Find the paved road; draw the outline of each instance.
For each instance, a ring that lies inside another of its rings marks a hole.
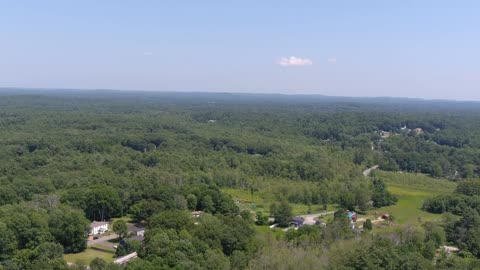
[[[331,215],[335,213],[335,211],[330,211],[326,212],[318,213],[315,214],[301,215],[298,217],[303,217],[304,219],[304,224],[307,225],[314,225],[316,221],[315,219],[319,217],[325,216],[327,215]]]
[[[370,175],[371,171],[376,169],[380,166],[378,165],[374,165],[376,166],[372,166],[372,167],[367,169],[363,171],[363,175],[366,177]]]
[[[87,242],[87,246],[94,245],[99,245],[112,248],[117,244],[112,243],[107,240],[118,238],[118,235],[116,234],[110,234],[112,235],[105,236],[98,239],[92,240],[88,240]]]

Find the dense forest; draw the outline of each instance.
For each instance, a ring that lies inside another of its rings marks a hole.
[[[139,257],[123,267],[96,259],[90,264],[91,269],[307,269],[314,265],[321,269],[475,269],[480,259],[480,190],[477,179],[480,175],[480,103],[377,98],[373,99],[338,98],[334,97],[199,93],[160,93],[103,91],[2,89],[0,93],[0,269],[83,269],[81,265],[67,265],[62,255],[79,253],[87,248],[86,237],[90,222],[127,217],[147,228],[143,243],[125,243],[120,253],[137,252]],[[269,212],[272,217],[287,225],[292,215],[288,204],[321,205],[364,212],[368,209],[395,204],[397,199],[390,193],[381,177],[364,177],[362,171],[375,165],[385,171],[426,174],[460,183],[455,193],[432,198],[424,203],[424,210],[434,213],[449,212],[442,223],[425,223],[421,229],[406,228],[401,231],[378,234],[357,234],[349,228],[349,222],[340,209],[326,227],[304,227],[287,233],[280,239],[258,233],[254,224],[268,224],[268,217],[242,210],[232,197],[221,191],[226,188],[247,190],[253,194],[268,187],[276,201]],[[443,243],[455,243],[465,256],[436,255],[436,249]],[[205,211],[201,217],[192,220],[191,211]],[[353,243],[359,238],[363,239],[362,248]]]

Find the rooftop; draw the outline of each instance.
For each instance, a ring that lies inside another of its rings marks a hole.
[[[127,239],[127,240],[131,241],[129,240],[134,240],[138,241],[143,242],[144,238],[144,236],[140,235],[135,235],[137,236],[133,236]]]
[[[100,226],[105,225],[107,224],[107,225],[110,223],[103,221],[93,221],[90,225],[91,229],[92,228]]]
[[[128,231],[135,232],[144,231],[145,229],[146,228],[135,226],[128,226]]]

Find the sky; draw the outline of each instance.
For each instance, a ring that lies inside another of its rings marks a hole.
[[[397,1],[341,0],[336,1],[244,0],[240,1],[124,0],[81,1],[53,0],[0,0],[0,87],[114,89],[160,91],[190,91],[307,94],[317,94],[339,96],[387,96],[435,99],[480,100],[480,1],[408,0]]]

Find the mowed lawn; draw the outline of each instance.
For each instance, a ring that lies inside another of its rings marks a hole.
[[[392,172],[388,172],[378,171],[375,175],[384,180],[387,184],[387,189],[398,197],[398,204],[369,211],[371,216],[375,211],[383,214],[387,213],[393,216],[395,222],[399,224],[420,225],[427,221],[436,221],[441,220],[442,215],[429,213],[421,209],[425,199],[433,197],[442,194],[450,193],[454,191],[457,184],[446,179],[437,179],[421,174],[415,174]]]
[[[115,253],[115,249],[111,248],[103,247],[105,246],[92,245],[83,252],[78,253],[74,254],[64,254],[64,258],[68,263],[72,263],[80,265],[89,265],[92,260],[98,257],[108,262],[113,262],[114,258],[113,257]]]

